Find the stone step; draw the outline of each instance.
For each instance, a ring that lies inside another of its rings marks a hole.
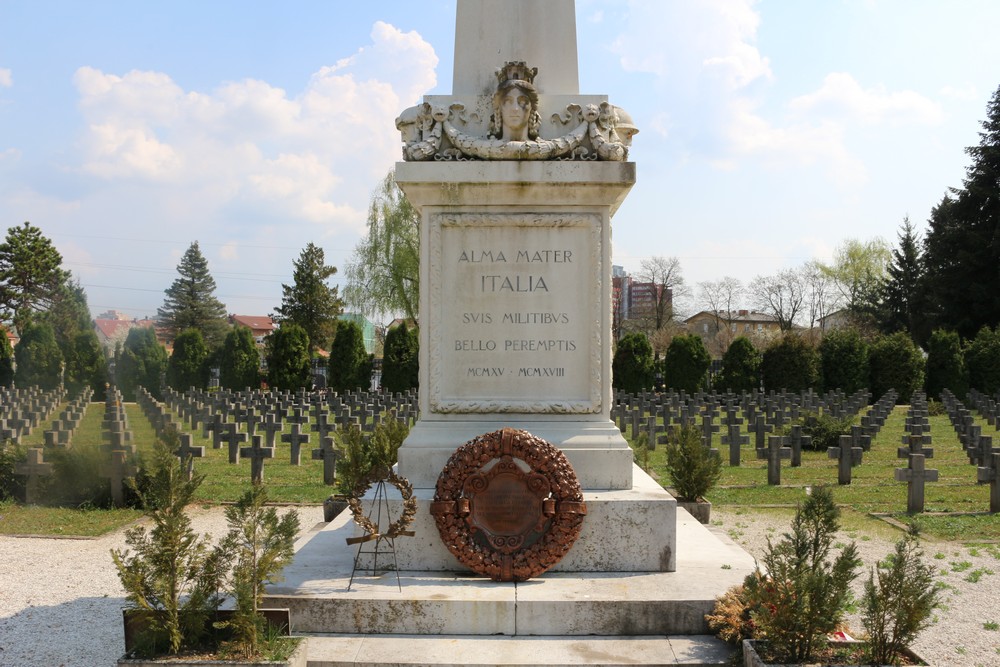
[[[417,666],[460,665],[479,667],[509,666],[570,667],[578,665],[598,665],[609,666],[626,665],[704,667],[719,667],[728,664],[734,649],[715,637],[703,635],[606,637],[506,636],[468,637],[464,636],[350,635],[308,635],[308,667],[333,667],[391,665],[402,667]]]
[[[677,509],[677,566],[674,572],[551,572],[518,584],[494,582],[472,574],[400,571],[398,583],[395,571],[375,575],[359,570],[351,581],[355,550],[346,548],[343,540],[354,533],[348,512],[300,542],[296,561],[284,571],[285,581],[269,588],[264,606],[290,609],[292,633],[384,634],[389,635],[455,635],[644,636],[700,635],[708,632],[703,616],[712,609],[715,597],[744,578],[755,566],[751,557],[728,538],[696,522],[685,510]]]

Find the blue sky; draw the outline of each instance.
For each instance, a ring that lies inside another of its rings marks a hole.
[[[364,231],[369,193],[400,156],[394,116],[426,95],[451,93],[456,0],[356,2],[303,0],[289,3],[0,0],[0,223],[3,229],[29,220],[51,238],[87,291],[93,313],[114,308],[136,317],[154,315],[189,243],[199,241],[229,313],[266,314],[280,303],[281,283],[291,281],[292,262],[309,241],[324,247],[328,262],[342,270]],[[843,240],[881,237],[893,243],[904,215],[923,231],[930,209],[950,186],[960,186],[968,163],[964,148],[976,144],[987,102],[1000,83],[1000,4],[992,0],[824,0],[577,0],[580,92],[605,95],[630,112],[640,129],[630,157],[637,163],[638,182],[614,219],[614,261],[635,272],[644,256],[677,256],[689,286],[730,275],[745,281],[814,259],[827,260]]]

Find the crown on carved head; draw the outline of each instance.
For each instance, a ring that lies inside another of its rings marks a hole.
[[[502,84],[507,81],[514,80],[525,81],[533,85],[534,79],[538,72],[538,67],[528,68],[524,61],[513,61],[506,62],[504,66],[496,71],[496,76],[498,80],[498,84]]]

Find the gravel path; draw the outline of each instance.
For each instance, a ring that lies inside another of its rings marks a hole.
[[[109,554],[112,548],[124,548],[124,530],[98,539],[84,540],[0,537],[0,667],[95,667],[113,665],[124,650],[120,618],[125,598]],[[988,629],[1000,621],[1000,577],[1000,548],[973,550],[956,543],[925,543],[926,556],[943,572],[939,579],[949,586],[944,596],[946,607],[938,612],[938,622],[921,636],[914,648],[935,666],[1000,666],[1000,629]],[[776,537],[788,529],[788,520],[750,512],[721,511],[713,508],[713,520],[756,557],[762,555],[768,535]],[[893,550],[893,537],[845,536],[844,540],[855,539],[866,564],[873,563]],[[192,508],[191,513],[196,531],[219,536],[226,531],[222,509]],[[308,530],[323,518],[321,507],[299,507],[302,530]],[[860,633],[860,619],[851,618],[850,626]]]
[[[1000,546],[970,548],[959,543],[926,541],[922,545],[926,559],[937,568],[939,581],[946,585],[942,598],[943,606],[936,613],[937,622],[923,633],[912,648],[934,667],[1000,667],[1000,624],[1000,605]],[[790,519],[748,511],[719,511],[713,506],[712,521],[755,557],[760,558],[765,551],[768,536],[775,540],[790,529]],[[855,541],[865,565],[854,586],[856,594],[860,595],[869,567],[893,551],[895,542],[901,534],[887,529],[884,535],[846,534],[841,536],[844,542]],[[847,620],[855,637],[863,632],[860,616],[854,615]]]

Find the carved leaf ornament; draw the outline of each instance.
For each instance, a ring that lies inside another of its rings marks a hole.
[[[461,563],[477,573],[498,581],[523,581],[543,573],[561,560],[577,540],[586,511],[582,491],[573,468],[563,453],[553,445],[522,430],[507,428],[474,438],[455,451],[440,474],[431,511],[444,544]]]

